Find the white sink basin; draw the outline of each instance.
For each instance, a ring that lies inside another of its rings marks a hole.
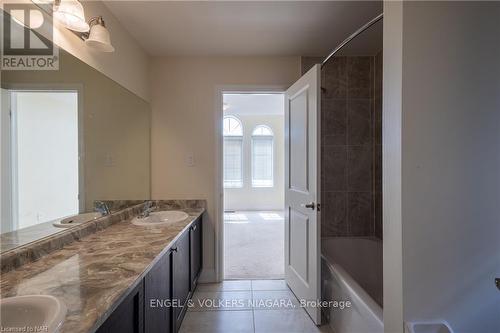
[[[53,222],[53,225],[57,227],[64,228],[70,227],[74,225],[79,224],[102,217],[102,213],[96,212],[89,212],[91,213],[87,213],[70,216],[57,221]]]
[[[132,221],[133,225],[146,226],[156,226],[170,224],[182,221],[188,218],[190,216],[186,213],[181,211],[161,211],[159,212],[153,212],[149,214],[149,216],[141,218],[142,217],[135,217]]]
[[[2,332],[14,332],[25,327],[27,332],[34,332],[42,327],[44,332],[53,333],[58,331],[64,320],[66,313],[66,306],[59,300],[53,296],[45,295],[30,295],[26,296],[19,296],[0,299],[0,324]]]

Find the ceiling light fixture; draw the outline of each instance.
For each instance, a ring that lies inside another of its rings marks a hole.
[[[81,3],[77,0],[55,0],[53,10],[53,17],[68,29],[78,32],[88,32],[90,28],[88,24],[85,19],[84,9]]]

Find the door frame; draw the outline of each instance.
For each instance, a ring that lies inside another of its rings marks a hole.
[[[44,84],[16,83],[14,84],[8,84],[2,88],[6,90],[11,94],[17,92],[27,92],[31,91],[36,92],[63,92],[68,91],[77,92],[77,99],[78,139],[78,191],[79,213],[85,212],[86,203],[85,190],[85,156],[84,133],[84,104],[83,100],[84,94],[84,88],[83,84],[69,84],[63,83],[59,84],[55,83]],[[14,170],[15,162],[13,159],[10,164],[11,169],[10,174],[14,176]],[[12,215],[16,214],[15,205],[16,201],[12,199]],[[11,150],[15,144],[12,140],[13,131],[11,134]],[[11,100],[11,110],[15,107]],[[14,192],[14,184],[12,184],[11,192]],[[11,155],[14,153],[12,149]],[[17,217],[15,220],[17,223]]]
[[[10,112],[11,108],[11,98],[10,91],[1,87],[1,105],[2,111],[0,117],[0,185],[0,220],[1,218],[0,229],[4,232],[9,232],[15,230],[14,223],[12,216],[12,180],[11,153],[12,147],[11,122]],[[2,158],[5,156],[9,156],[9,158]]]
[[[260,93],[277,93],[284,94],[289,87],[285,85],[218,85],[215,89],[215,115],[214,119],[215,133],[215,158],[214,165],[215,175],[214,194],[215,216],[214,226],[215,232],[215,256],[214,261],[215,271],[214,282],[221,282],[224,278],[224,210],[223,165],[222,161],[223,155],[223,130],[222,126],[223,122],[223,94],[228,93],[241,93],[245,94]]]

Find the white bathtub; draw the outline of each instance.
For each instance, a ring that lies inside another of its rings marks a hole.
[[[323,299],[328,301],[343,300],[351,302],[351,307],[342,309],[333,307],[329,308],[325,314],[329,321],[329,325],[335,333],[383,333],[383,321],[382,300],[382,242],[366,238],[340,237],[322,238],[322,291]]]

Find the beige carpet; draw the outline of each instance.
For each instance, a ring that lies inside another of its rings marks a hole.
[[[239,212],[225,214],[224,233],[225,244],[224,245],[224,260],[225,279],[279,279],[284,277],[284,225],[283,212],[279,211],[264,211],[260,212],[237,211]]]

